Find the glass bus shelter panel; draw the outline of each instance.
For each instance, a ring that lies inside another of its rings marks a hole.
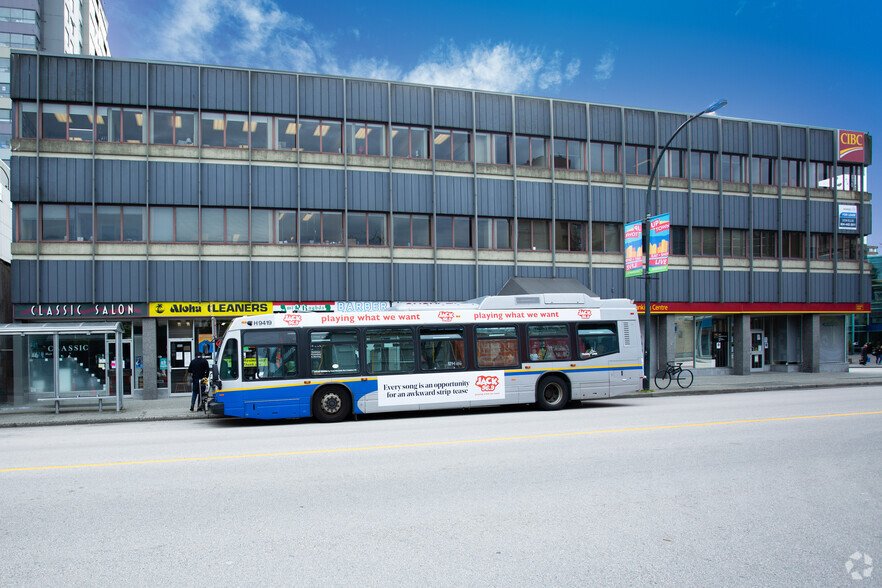
[[[105,334],[72,334],[70,335],[59,335],[59,396],[72,395],[87,395],[94,396],[106,394],[107,371],[108,367],[105,355]]]
[[[53,335],[49,334],[27,335],[28,369],[27,373],[28,391],[26,402],[36,404],[38,398],[42,398],[55,396],[54,362],[55,358],[53,346]]]
[[[110,395],[115,395],[117,390],[116,373],[116,361],[122,361],[123,394],[132,394],[132,388],[133,368],[131,359],[132,355],[131,341],[122,341],[123,353],[117,356],[115,342],[108,342],[109,357],[111,357],[108,375],[109,391]]]

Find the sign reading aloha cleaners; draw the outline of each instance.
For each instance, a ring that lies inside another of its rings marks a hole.
[[[648,274],[664,272],[668,270],[670,235],[670,213],[666,213],[649,219],[649,261]]]
[[[163,302],[150,304],[150,317],[196,316],[233,316],[267,314],[273,312],[273,304],[269,302]]]
[[[644,259],[643,244],[642,221],[636,221],[625,225],[625,277],[639,276],[643,274]]]
[[[865,149],[866,137],[866,133],[839,130],[838,135],[838,158],[840,162],[849,162],[863,164],[866,162],[866,154]]]

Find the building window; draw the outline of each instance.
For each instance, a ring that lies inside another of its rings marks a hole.
[[[751,181],[753,184],[776,185],[777,181],[775,172],[776,166],[776,159],[768,157],[751,157]]]
[[[96,208],[96,240],[106,242],[143,242],[145,238],[145,208],[138,206],[126,206],[100,205]]]
[[[728,154],[722,154],[721,159],[721,166],[720,173],[722,181],[726,182],[745,183],[745,165],[746,157],[742,155]]]
[[[51,205],[47,204],[42,206],[41,231],[41,239],[44,241],[67,241],[67,206],[63,205]]]
[[[752,249],[754,258],[777,258],[778,254],[777,249],[777,231],[754,230],[753,235],[753,245]]]
[[[347,215],[347,237],[349,245],[364,246],[384,246],[388,245],[387,233],[387,224],[386,215],[382,213],[349,212]]]
[[[692,250],[693,256],[717,256],[717,240],[718,230],[714,228],[693,227],[692,232]]]
[[[788,159],[781,159],[781,178],[783,186],[796,187],[804,187],[806,182],[805,173],[806,165],[804,161]]]
[[[346,153],[356,155],[361,155],[386,156],[386,146],[385,125],[359,122],[346,122]]]
[[[289,211],[279,210],[274,213],[275,238],[275,242],[281,244],[297,244],[297,215],[296,211],[289,210]]]
[[[198,209],[194,207],[150,207],[150,241],[155,242],[168,242],[191,243],[197,242],[199,222]]]
[[[37,237],[37,230],[38,222],[36,205],[32,204],[16,204],[14,208],[14,213],[16,217],[16,241],[36,241]]]
[[[622,225],[617,223],[593,222],[591,226],[592,232],[592,251],[599,253],[622,253]]]
[[[93,112],[90,106],[51,104],[43,104],[42,109],[42,138],[51,140],[92,141],[94,132],[93,125]]]
[[[464,162],[471,161],[470,152],[470,133],[466,131],[461,131],[441,129],[435,129],[433,142],[434,144],[434,155],[436,160]]]
[[[669,149],[664,153],[662,162],[659,165],[659,173],[662,177],[685,178],[685,173],[686,151],[679,149]]]
[[[96,132],[98,141],[103,142],[146,143],[146,123],[143,109],[107,107],[99,106],[96,110]]]
[[[547,139],[543,137],[533,137],[520,135],[515,138],[515,150],[516,164],[520,166],[541,167],[548,167],[547,156]]]
[[[299,129],[299,146],[301,150],[309,152],[334,153],[342,153],[342,125],[341,121],[325,120],[301,119]]]
[[[251,116],[249,127],[250,139],[250,144],[252,149],[269,149],[272,143],[271,138],[271,118],[263,116]]]
[[[688,247],[688,228],[681,226],[674,226],[672,225],[670,229],[670,237],[671,241],[670,246],[670,254],[683,256],[687,255]]]
[[[548,220],[530,219],[523,218],[518,220],[518,249],[528,251],[550,251],[550,224]]]
[[[436,216],[435,231],[436,246],[439,248],[473,248],[472,229],[472,221],[471,217],[454,216]]]
[[[276,150],[296,150],[297,146],[297,124],[296,119],[290,118],[281,118],[276,118],[276,134],[274,146]]]
[[[792,231],[784,231],[782,238],[782,257],[792,259],[805,259],[805,233]]]
[[[510,143],[509,135],[505,134],[478,132],[475,136],[475,159],[477,163],[482,163],[508,165],[511,163],[509,143]]]
[[[249,134],[249,125],[247,115],[212,113],[202,112],[201,145],[208,147],[219,147],[248,148]]]
[[[585,224],[581,222],[559,220],[555,222],[555,249],[558,251],[581,252],[585,251],[586,246],[585,231]]]
[[[833,235],[828,233],[811,233],[811,249],[810,253],[812,259],[824,260],[828,260],[832,259],[833,239]]]
[[[809,165],[808,171],[809,175],[808,183],[810,187],[819,188],[832,188],[833,172],[833,167],[831,164],[812,161]]]
[[[554,139],[554,167],[558,169],[581,170],[585,170],[585,148],[586,142],[580,140]]]
[[[192,112],[173,111],[151,110],[151,142],[155,144],[178,145],[196,145],[196,113]]]
[[[38,119],[37,112],[37,105],[33,103],[23,103],[20,108],[19,136],[22,138],[36,138],[37,136]]]
[[[247,243],[249,236],[248,232],[249,226],[248,213],[247,209],[202,208],[201,238],[202,242],[213,243]]]
[[[741,229],[723,229],[723,251],[722,253],[724,257],[734,257],[743,258],[747,256],[748,231]]]
[[[429,130],[422,127],[415,127],[398,125],[391,127],[391,142],[392,156],[396,157],[420,159],[427,159],[429,155],[428,142]]]
[[[430,217],[426,215],[395,214],[393,219],[394,247],[431,247]]]
[[[651,147],[632,145],[625,145],[625,173],[632,175],[642,175],[646,176],[650,175],[653,161],[652,156],[653,148]]]
[[[251,242],[257,244],[267,244],[273,242],[273,211],[264,209],[251,209],[250,230]]]
[[[478,245],[480,249],[511,250],[511,220],[503,218],[478,218]]]
[[[851,235],[839,234],[837,241],[837,258],[841,260],[858,260],[858,247],[859,241],[857,235]]]
[[[310,244],[339,245],[343,244],[343,216],[341,212],[301,211],[300,220],[300,243],[304,245]]]
[[[592,142],[590,144],[590,149],[591,171],[596,172],[618,173],[620,169],[619,156],[620,145],[613,143]]]
[[[716,166],[717,162],[717,154],[712,152],[702,151],[691,151],[690,174],[691,179],[712,180],[717,180]]]

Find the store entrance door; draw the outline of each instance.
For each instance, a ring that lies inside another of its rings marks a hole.
[[[760,330],[751,330],[751,345],[750,349],[751,361],[751,371],[762,371],[764,367],[764,356],[765,352],[764,345],[764,331]]]
[[[171,395],[190,394],[191,390],[187,382],[187,369],[192,358],[193,343],[191,339],[169,339],[169,361],[170,373],[169,390]]]

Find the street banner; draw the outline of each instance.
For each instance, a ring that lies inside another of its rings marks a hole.
[[[643,237],[642,231],[643,221],[636,221],[625,225],[625,236],[624,240],[625,248],[625,276],[629,277],[642,275],[644,266]]]
[[[670,214],[666,213],[649,219],[649,262],[648,273],[650,274],[663,272],[668,270],[669,245],[670,241]]]

